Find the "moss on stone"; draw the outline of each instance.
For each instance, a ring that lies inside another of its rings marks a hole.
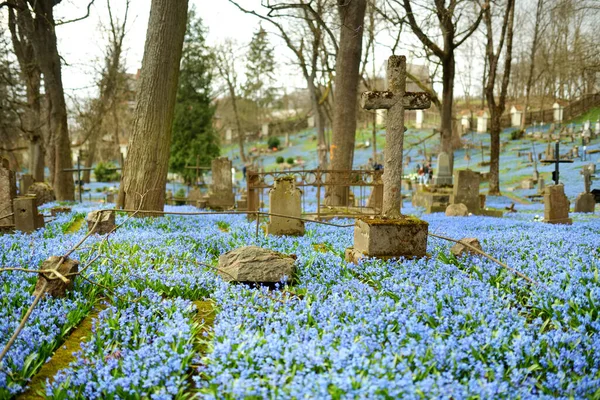
[[[362,221],[370,225],[428,225],[428,222],[422,220],[414,216],[402,215],[401,218],[387,218],[383,217],[367,218],[358,218],[358,220]]]

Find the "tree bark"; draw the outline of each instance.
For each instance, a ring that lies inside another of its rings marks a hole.
[[[181,56],[187,18],[188,0],[152,0],[144,53],[132,128],[132,134],[124,170],[123,189],[124,205],[126,209],[134,209],[162,211],[164,207],[169,154]]]
[[[526,115],[529,105],[531,89],[533,82],[533,76],[535,68],[535,64],[536,54],[538,43],[538,38],[540,31],[540,22],[543,10],[544,0],[538,0],[536,9],[536,13],[534,31],[530,53],[530,62],[525,90],[525,100],[523,112],[521,120],[520,128],[523,132],[525,129],[525,125]]]
[[[450,164],[450,171],[452,172],[453,168],[454,154],[452,129],[453,121],[453,94],[455,74],[455,66],[454,51],[449,51],[442,60],[442,80],[443,84],[442,93],[441,131],[441,143],[442,151],[448,153]]]
[[[356,119],[359,73],[362,47],[363,28],[366,6],[366,0],[354,0],[350,1],[338,0],[341,27],[339,45],[336,63],[335,90],[336,101],[334,106],[333,129],[332,142],[330,152],[331,170],[352,170],[357,120]],[[328,204],[336,206],[348,204],[348,187],[340,186],[329,186]]]

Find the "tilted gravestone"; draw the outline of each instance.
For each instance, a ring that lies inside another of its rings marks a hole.
[[[44,220],[42,215],[38,214],[38,210],[35,196],[21,196],[13,199],[14,220],[15,228],[16,230],[28,233],[34,232],[36,229],[44,227]]]
[[[269,192],[269,210],[271,213],[301,218],[301,199],[302,193],[300,189],[296,188],[294,178],[290,176],[276,179],[273,187]],[[304,235],[305,230],[304,221],[296,219],[274,216],[270,216],[270,220],[267,226],[267,234],[274,235]]]
[[[233,191],[232,172],[232,161],[225,157],[212,159],[211,167],[212,173],[212,186],[208,201],[208,207],[215,209],[229,209],[235,207],[235,196]]]
[[[49,202],[52,202],[56,200],[55,194],[53,188],[48,184],[44,182],[36,182],[29,186],[28,190],[27,195],[36,195],[36,202],[37,206],[39,206]]]
[[[546,186],[544,193],[544,222],[555,224],[572,224],[572,220],[569,216],[570,203],[564,192],[564,187],[562,184]]]
[[[450,204],[454,204],[461,203],[465,205],[470,213],[476,214],[480,214],[480,200],[479,196],[480,176],[479,172],[468,170],[458,170],[454,172],[454,182],[453,193],[450,199]]]
[[[218,273],[226,282],[267,283],[275,283],[284,281],[287,283],[294,283],[296,272],[296,268],[295,264],[296,256],[283,254],[275,251],[254,246],[248,246],[235,249],[220,255],[218,265]]]
[[[16,180],[14,171],[10,171],[8,159],[0,158],[0,227],[5,227],[12,226],[14,219],[12,215],[13,211],[13,201],[17,195]]]
[[[67,258],[61,263],[61,257],[53,256],[43,262],[39,270],[44,270],[55,269],[68,280],[68,283],[56,278],[52,273],[40,273],[36,285],[33,295],[36,296],[42,291],[43,284],[47,283],[46,287],[44,290],[45,293],[53,297],[61,298],[66,296],[68,290],[72,289],[74,283],[75,275],[70,275],[78,272],[79,261]],[[46,279],[47,274],[52,279]]]

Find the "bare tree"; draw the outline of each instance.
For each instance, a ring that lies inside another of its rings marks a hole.
[[[245,133],[242,129],[242,126],[240,120],[240,115],[237,104],[239,87],[238,83],[236,67],[236,56],[233,42],[230,40],[226,40],[215,52],[215,64],[219,75],[225,83],[227,91],[231,100],[237,131],[237,136],[241,160],[245,163],[247,160],[244,149]]]
[[[499,178],[500,138],[501,127],[500,120],[505,109],[506,95],[510,77],[512,59],[513,31],[515,0],[506,0],[504,6],[492,7],[489,3],[483,6],[487,41],[486,46],[486,57],[488,61],[489,72],[485,89],[486,97],[490,113],[490,125],[491,145],[489,187],[489,195],[500,195]],[[501,32],[497,38],[498,42],[497,46],[494,45],[494,12],[502,11]],[[496,100],[495,94],[496,80],[501,78],[500,92]],[[504,68],[501,75],[499,74],[500,58],[504,51]],[[506,48],[503,47],[506,42]]]
[[[413,32],[427,50],[440,60],[442,68],[441,130],[442,150],[450,156],[451,170],[453,166],[452,126],[453,118],[454,83],[456,74],[455,65],[455,50],[459,47],[476,31],[482,18],[482,9],[477,10],[477,2],[468,0],[436,0],[432,2],[419,3],[415,0],[389,0],[392,5],[397,4],[404,8],[405,16],[402,20],[406,20]],[[436,33],[427,32],[427,26],[436,26]],[[425,16],[421,21],[417,21],[417,9]],[[432,100],[435,105],[437,96],[433,96]],[[430,21],[434,18],[438,20],[434,24]],[[398,18],[390,20],[400,23]],[[439,34],[441,44],[436,40]]]
[[[128,209],[154,210],[159,211],[164,210],[165,194],[173,119],[182,49],[187,19],[188,0],[152,0],[144,53],[137,95],[131,139],[123,173],[123,180],[120,190],[118,203]]]

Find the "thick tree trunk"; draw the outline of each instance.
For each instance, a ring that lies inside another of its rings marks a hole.
[[[332,142],[330,152],[331,170],[348,170],[352,168],[356,128],[357,123],[356,119],[359,73],[361,57],[363,30],[366,5],[366,0],[356,0],[350,1],[338,0],[341,28],[339,46],[336,63],[335,90],[335,98]],[[347,205],[348,199],[348,188],[343,186],[329,186],[328,205]]]
[[[448,153],[450,164],[450,170],[452,173],[453,167],[454,155],[452,130],[453,120],[453,93],[455,73],[455,61],[453,51],[449,51],[447,57],[442,60],[443,73],[442,77],[443,81],[442,98],[441,127],[441,143],[442,151]]]
[[[34,3],[33,10],[36,15],[34,22],[35,39],[32,43],[39,66],[44,78],[44,84],[48,102],[50,146],[46,150],[53,155],[53,178],[52,182],[57,200],[74,200],[74,185],[72,172],[66,172],[62,170],[72,168],[72,160],[67,121],[67,114],[62,81],[60,57],[58,53],[56,36],[54,26],[53,7],[55,2],[51,0],[41,0]]]
[[[311,100],[311,106],[314,111],[315,126],[317,134],[317,142],[318,164],[319,168],[326,169],[327,165],[327,147],[325,139],[325,117],[323,113],[322,107],[319,103],[319,98],[312,77],[307,77],[307,84]]]
[[[169,154],[181,55],[186,25],[188,4],[188,0],[152,0],[144,53],[132,128],[132,134],[124,170],[123,189],[124,204],[126,209],[134,209],[162,211],[164,206]]]
[[[247,159],[245,154],[244,145],[245,135],[242,129],[238,111],[236,98],[235,89],[232,84],[228,80],[228,83],[232,105],[238,133],[238,144],[241,158],[242,162],[246,163]]]

